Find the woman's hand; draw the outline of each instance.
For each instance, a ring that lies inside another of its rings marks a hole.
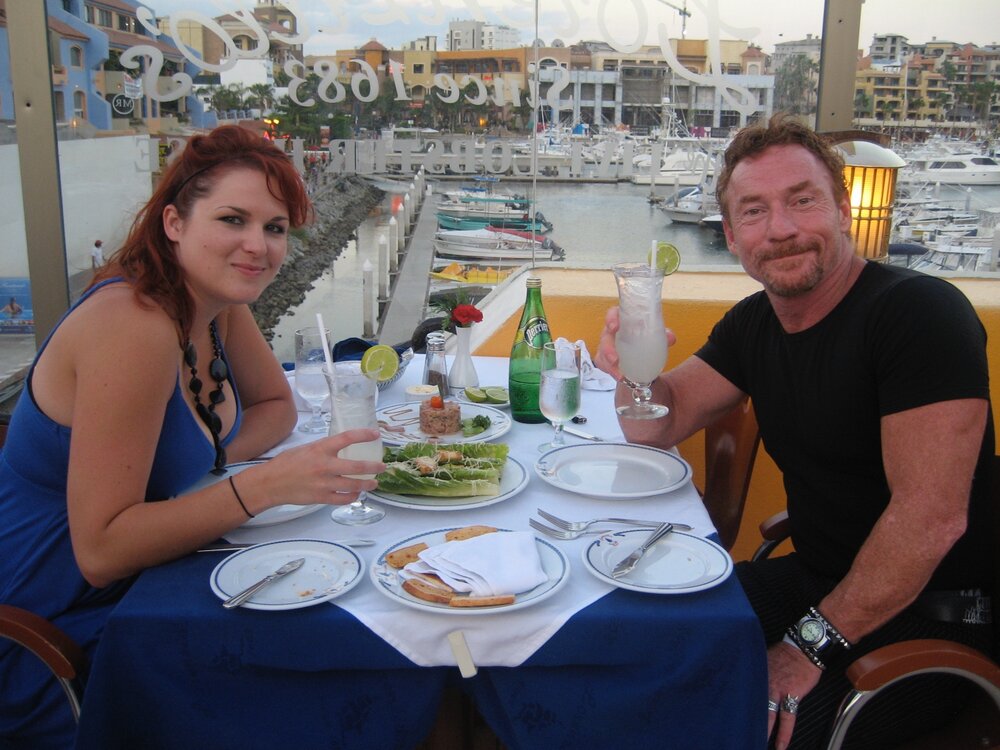
[[[354,501],[360,492],[378,488],[375,479],[354,478],[360,475],[374,475],[386,469],[384,462],[352,460],[338,457],[339,451],[351,444],[373,441],[379,437],[378,431],[371,429],[352,429],[284,452],[260,466],[241,473],[240,494],[253,514],[273,506],[288,503],[305,505],[318,503],[331,504],[345,504]]]

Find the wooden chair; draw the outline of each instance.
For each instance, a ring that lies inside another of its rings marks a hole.
[[[827,746],[828,750],[839,750],[852,723],[865,705],[891,685],[920,674],[944,673],[960,676],[983,688],[951,724],[934,733],[902,745],[899,750],[930,750],[934,748],[947,748],[951,750],[1000,747],[1000,669],[990,656],[956,642],[934,639],[899,642],[876,650],[857,659],[846,672],[852,687],[838,711]],[[787,511],[782,511],[763,521],[759,527],[764,540],[753,556],[755,560],[767,557],[790,533]],[[996,581],[1000,582],[1000,512],[994,510],[994,532],[996,556],[994,563]],[[991,466],[991,498],[1000,499],[1000,456],[994,456]],[[1000,623],[994,623],[994,654],[1000,645],[996,636]]]
[[[85,670],[87,658],[81,648],[63,631],[51,622],[32,612],[10,605],[0,605],[0,638],[6,638],[31,651],[43,662],[60,684],[66,695],[74,720],[79,721],[82,698],[81,676]],[[9,415],[0,415],[0,448],[6,437]]]
[[[753,467],[760,441],[759,430],[751,402],[747,398],[716,422],[705,429],[705,461],[706,477],[703,495],[703,502],[717,530],[723,547],[730,550],[737,538],[743,513]]]

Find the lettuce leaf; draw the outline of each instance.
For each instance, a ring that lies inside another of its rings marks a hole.
[[[509,449],[507,445],[478,443],[437,445],[425,443],[409,443],[402,446],[384,448],[384,461],[388,468],[376,477],[380,490],[395,494],[407,494],[436,497],[495,496],[500,493],[501,474]]]

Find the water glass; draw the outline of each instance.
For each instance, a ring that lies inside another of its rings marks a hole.
[[[376,379],[365,376],[358,361],[334,362],[332,373],[327,372],[332,403],[332,417],[329,431],[331,435],[353,429],[370,429],[379,430],[376,413],[378,389]],[[366,504],[366,492],[361,492],[357,500],[347,505],[334,509],[331,514],[332,519],[339,523],[350,525],[370,524],[385,517],[385,510]],[[339,450],[338,457],[353,460],[381,461],[383,453],[381,436],[372,441],[351,444]],[[371,479],[374,474],[359,475],[345,475],[354,478]]]
[[[297,329],[294,334],[295,352],[295,390],[311,409],[311,418],[298,427],[300,431],[311,433],[327,432],[328,427],[322,416],[323,405],[330,393],[325,371],[324,339],[317,326]],[[325,331],[326,340],[329,341],[329,331]]]
[[[617,407],[617,413],[624,418],[649,419],[665,416],[669,410],[666,406],[652,402],[651,385],[665,367],[667,359],[667,342],[662,313],[662,293],[663,273],[658,267],[640,263],[620,263],[612,266],[619,294],[619,327],[615,342],[624,383],[632,390],[633,403]]]
[[[556,341],[544,343],[540,361],[539,410],[554,425],[554,432],[551,441],[540,445],[539,450],[544,451],[564,446],[563,424],[578,414],[581,397],[581,346],[567,341]]]

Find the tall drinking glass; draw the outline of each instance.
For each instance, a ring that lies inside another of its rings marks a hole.
[[[619,293],[620,325],[615,341],[624,382],[632,391],[633,403],[618,407],[617,412],[623,417],[635,419],[650,419],[665,416],[669,410],[666,406],[652,402],[650,386],[666,365],[667,357],[667,342],[662,314],[661,297],[663,274],[661,270],[648,264],[634,263],[620,263],[612,266]]]
[[[581,384],[581,348],[576,344],[558,341],[545,343],[541,352],[540,365],[539,408],[541,412],[554,426],[554,432],[551,441],[540,445],[539,450],[544,451],[564,446],[563,425],[578,413],[580,406]]]
[[[330,435],[352,429],[379,429],[376,416],[377,390],[376,380],[363,374],[358,360],[333,363],[334,371],[329,377],[329,388],[332,398],[332,417],[330,427]],[[331,514],[332,519],[339,523],[350,525],[368,524],[381,520],[386,511],[366,504],[366,492],[361,492],[357,500],[350,504],[336,508]],[[374,440],[362,443],[353,443],[340,450],[338,457],[355,460],[382,461],[382,441],[379,437]],[[374,474],[348,476],[367,479],[374,478]]]
[[[327,432],[328,426],[322,416],[323,403],[330,394],[329,388],[325,372],[324,344],[318,326],[300,328],[294,332],[295,352],[295,390],[311,409],[311,418],[299,427],[300,431],[310,433]],[[329,331],[325,331],[327,339],[329,341]]]

